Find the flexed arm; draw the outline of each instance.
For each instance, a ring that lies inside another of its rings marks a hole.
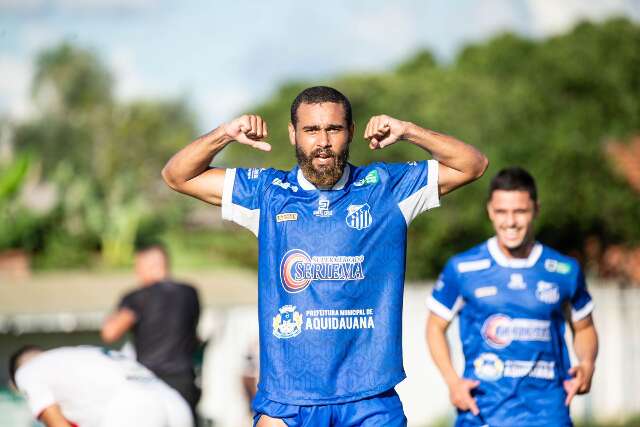
[[[405,122],[386,115],[379,115],[371,118],[365,129],[364,138],[369,140],[370,149],[381,149],[403,139],[416,145],[427,151],[440,163],[438,180],[440,196],[449,193],[455,189],[481,177],[488,167],[488,160],[485,155],[472,146],[454,138],[419,126],[410,122]]]
[[[251,146],[262,151],[271,151],[271,146],[263,140],[268,136],[267,123],[258,115],[244,115],[229,122],[198,138],[182,149],[172,157],[162,170],[162,177],[169,187],[177,191],[194,197],[217,206],[221,206],[225,170],[220,168],[209,168],[210,163],[224,147],[233,141]]]

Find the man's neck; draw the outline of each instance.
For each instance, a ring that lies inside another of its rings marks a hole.
[[[516,248],[509,248],[503,245],[498,238],[498,246],[501,252],[508,258],[525,259],[529,257],[533,248],[535,245],[535,239],[531,238],[524,242],[523,244]]]

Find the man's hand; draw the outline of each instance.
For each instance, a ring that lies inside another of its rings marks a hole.
[[[263,141],[268,135],[267,123],[258,115],[243,115],[223,125],[224,130],[227,136],[240,143],[252,146],[254,148],[264,151],[271,151],[271,145]]]
[[[365,129],[364,136],[369,142],[369,147],[374,150],[383,148],[392,144],[404,138],[408,124],[408,123],[396,119],[386,115],[379,115],[377,116],[373,116],[369,121]]]
[[[568,373],[573,377],[569,380],[566,380],[562,383],[567,394],[565,405],[569,406],[573,398],[577,394],[584,394],[589,392],[594,371],[595,368],[593,364],[586,363],[582,363],[569,369]]]
[[[459,409],[463,411],[471,411],[473,415],[477,416],[480,412],[475,400],[471,395],[471,390],[477,387],[481,383],[476,380],[471,380],[464,378],[459,378],[457,381],[449,385],[450,399],[453,404]]]

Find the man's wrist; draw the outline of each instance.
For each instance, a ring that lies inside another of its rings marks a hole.
[[[210,133],[209,143],[215,146],[221,146],[222,148],[235,140],[234,138],[227,133],[226,128],[226,123],[221,125],[212,131]]]

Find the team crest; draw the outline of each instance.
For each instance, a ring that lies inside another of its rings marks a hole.
[[[560,294],[559,289],[557,284],[543,281],[539,281],[537,284],[536,294],[536,298],[540,301],[549,304],[554,304],[558,302],[560,298]]]
[[[366,203],[362,205],[349,205],[347,211],[346,222],[349,227],[359,230],[361,230],[370,226],[372,222],[372,216],[370,212],[370,206]]]
[[[504,363],[495,353],[482,353],[479,357],[474,360],[474,373],[478,378],[489,381],[494,381],[499,379],[503,376],[504,368]]]
[[[285,305],[279,309],[279,313],[273,318],[273,335],[278,338],[283,339],[292,338],[300,334],[302,329],[303,317],[300,312],[296,311],[296,307],[292,305]]]

